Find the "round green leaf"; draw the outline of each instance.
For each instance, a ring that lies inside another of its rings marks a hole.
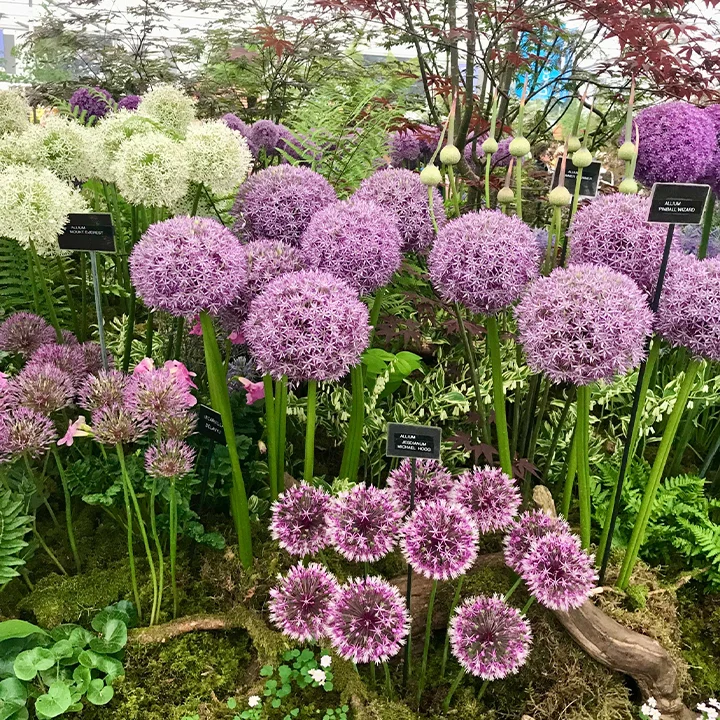
[[[91,639],[89,643],[91,650],[103,654],[112,654],[118,652],[124,648],[127,642],[127,627],[124,621],[118,618],[110,617],[107,620],[102,630],[102,637]]]
[[[21,680],[28,681],[33,680],[39,671],[46,670],[52,667],[56,662],[55,657],[50,650],[36,647],[22,652],[16,657],[13,666],[14,674]]]
[[[73,680],[77,688],[81,695],[86,693],[92,678],[90,669],[82,666],[77,666],[73,672]]]
[[[7,620],[0,623],[0,642],[9,639],[13,639],[24,638],[36,633],[43,635],[47,635],[46,631],[39,627],[23,620],[16,619]]]
[[[35,704],[35,708],[38,718],[54,718],[66,712],[73,703],[70,690],[67,685],[61,682],[57,682],[50,686],[48,693],[37,698]]]
[[[72,657],[75,649],[71,642],[68,640],[58,640],[50,649],[51,653],[53,654],[56,660]]]
[[[89,702],[95,705],[104,705],[111,701],[114,694],[114,689],[110,686],[106,685],[102,679],[93,679],[91,682],[87,692],[87,698]]]

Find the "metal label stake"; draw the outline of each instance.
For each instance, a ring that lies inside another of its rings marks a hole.
[[[104,370],[108,371],[108,364],[104,328],[104,323],[100,290],[100,283],[97,262],[97,251],[90,251],[91,269],[93,279],[94,295],[98,325],[99,342],[101,350],[102,363]]]

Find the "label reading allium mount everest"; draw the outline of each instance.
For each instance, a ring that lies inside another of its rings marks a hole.
[[[673,224],[700,224],[703,216],[711,186],[696,184],[656,183],[652,188],[651,205],[648,220],[649,222]]]
[[[582,175],[579,195],[582,197],[595,197],[598,193],[598,188],[602,166],[600,162],[594,161],[588,166],[582,169]],[[574,165],[569,157],[566,162],[566,166],[564,180],[564,185],[571,194],[574,194],[576,181],[578,173],[578,169]],[[559,178],[562,164],[560,160],[554,170],[551,190],[559,185]]]
[[[226,440],[220,413],[205,405],[198,405],[198,420],[197,431],[204,436],[219,444],[226,445]]]
[[[63,231],[58,237],[59,247],[64,250],[78,251],[115,252],[114,228],[112,222],[112,216],[108,213],[69,213],[68,221]]]
[[[389,423],[387,430],[387,457],[434,459],[439,459],[441,446],[441,429],[437,427]]]

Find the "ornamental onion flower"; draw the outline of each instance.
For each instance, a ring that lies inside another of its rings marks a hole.
[[[133,111],[137,110],[142,100],[142,96],[131,94],[124,97],[118,101],[117,108],[118,110],[122,110]]]
[[[271,154],[275,150],[280,134],[279,126],[270,120],[264,119],[254,122],[250,129],[250,138],[253,144],[256,148],[265,150],[266,154]]]
[[[388,142],[390,151],[391,163],[393,167],[403,167],[405,163],[414,164],[419,159],[421,151],[420,142],[414,131],[406,129],[392,133],[389,138]]]
[[[562,517],[552,517],[541,511],[535,510],[521,514],[519,520],[513,523],[504,541],[504,556],[507,565],[516,572],[520,573],[523,561],[536,541],[540,538],[550,534],[571,534],[570,527]]]
[[[250,137],[250,126],[241,119],[232,113],[227,113],[220,118],[229,128],[238,133],[244,138],[248,144],[248,147],[253,157],[257,157],[258,150],[257,146],[252,141]]]
[[[64,372],[72,379],[73,387],[77,390],[84,380],[87,373],[85,354],[81,345],[59,345],[52,343],[40,346],[31,356],[27,366],[46,364],[52,364]]]
[[[68,406],[72,403],[75,394],[73,380],[67,373],[50,363],[29,363],[11,382],[13,394],[19,404],[44,415],[48,415]]]
[[[243,246],[247,265],[247,283],[243,295],[249,301],[259,294],[271,280],[285,274],[305,269],[306,266],[299,249],[281,241],[261,240],[252,241]]]
[[[29,312],[17,312],[8,316],[0,325],[0,349],[6,352],[19,354],[27,358],[33,354],[40,346],[54,342],[56,337],[54,329],[44,318]]]
[[[414,502],[415,506],[431,500],[445,500],[450,498],[454,482],[451,473],[437,460],[419,459],[415,461],[416,467]],[[410,508],[410,501],[412,462],[410,459],[403,459],[396,470],[390,472],[387,479],[387,487],[391,494],[404,512],[408,512]]]
[[[163,129],[178,138],[184,137],[189,125],[195,118],[195,100],[180,89],[170,84],[159,84],[145,93],[138,108],[139,113],[159,123]]]
[[[103,118],[112,111],[114,105],[114,101],[109,91],[98,87],[92,88],[83,87],[76,90],[72,95],[69,102],[71,112],[88,124],[91,124],[97,120]]]
[[[13,90],[0,90],[0,137],[9,134],[21,133],[27,129],[30,125],[30,108],[25,99],[21,94]]]
[[[160,441],[158,445],[151,446],[145,453],[145,467],[147,472],[151,477],[162,478],[179,478],[191,472],[193,468],[196,454],[194,449],[184,442],[177,439],[165,439]]]
[[[130,380],[129,376],[117,370],[112,369],[107,371],[101,370],[95,375],[88,375],[79,390],[79,396],[78,405],[84,409],[90,411],[123,403],[125,390]]]
[[[148,423],[144,418],[136,416],[130,409],[122,405],[114,405],[101,408],[94,412],[92,418],[92,431],[96,440],[104,445],[114,445],[135,442],[148,432],[150,428]]]
[[[128,409],[138,417],[142,417],[154,428],[171,418],[183,415],[189,408],[194,406],[197,402],[195,398],[184,385],[180,382],[165,368],[159,368],[143,373],[133,374],[125,390],[125,403]]]
[[[279,495],[272,507],[272,518],[270,527],[273,538],[278,541],[280,546],[291,554],[302,557],[315,554],[330,544],[326,518],[331,501],[330,497],[324,490],[304,483],[289,488]]]
[[[38,458],[45,454],[57,438],[57,433],[51,420],[44,415],[26,407],[16,407],[4,417],[6,435],[5,446],[6,450],[10,455],[17,456],[25,454],[31,457]]]
[[[522,499],[515,481],[499,469],[488,466],[484,468],[474,467],[461,474],[454,485],[451,497],[453,501],[470,511],[482,533],[505,530],[510,526],[518,512]]]

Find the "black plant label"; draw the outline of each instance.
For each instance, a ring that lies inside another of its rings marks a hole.
[[[205,405],[198,405],[198,420],[197,431],[204,436],[219,444],[226,445],[226,440],[220,413]]]
[[[441,431],[439,427],[389,423],[387,429],[387,449],[386,456],[391,457],[435,459],[440,459],[441,441]]]
[[[652,188],[651,204],[648,221],[655,223],[678,224],[701,224],[710,191],[710,185],[673,183],[656,183]]]
[[[599,161],[594,161],[588,166],[582,169],[582,175],[579,195],[582,197],[595,197],[598,193],[598,189],[602,166]],[[564,185],[571,194],[574,194],[577,177],[579,170],[572,162],[570,158],[567,158],[564,180]],[[559,182],[562,162],[560,160],[555,167],[552,182],[551,190],[558,186]]]
[[[91,251],[111,253],[115,252],[115,235],[111,215],[107,213],[70,213],[66,225],[58,238],[59,247],[64,250],[77,251]]]

